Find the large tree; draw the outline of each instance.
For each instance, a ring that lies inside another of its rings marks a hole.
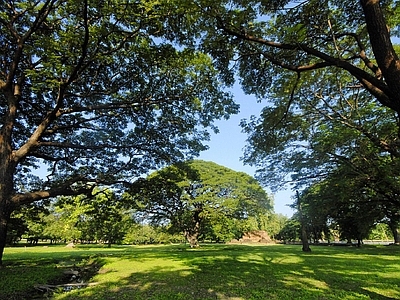
[[[247,218],[271,213],[273,205],[272,200],[266,193],[255,179],[243,172],[237,172],[212,162],[207,162],[199,160],[195,160],[184,163],[175,164],[153,173],[146,178],[140,179],[132,185],[130,193],[131,201],[136,202],[136,209],[144,214],[145,219],[156,224],[169,224],[173,230],[183,233],[192,247],[197,247],[200,233],[213,231],[212,227],[216,226],[225,231],[233,230],[230,225],[235,220],[241,221]]]
[[[286,75],[282,70],[288,70],[297,76],[315,70],[335,67],[345,71],[353,77],[368,93],[372,95],[383,105],[400,113],[400,65],[398,56],[393,46],[391,38],[400,34],[397,27],[399,6],[398,1],[380,1],[376,0],[344,1],[327,0],[289,1],[285,0],[267,1],[256,1],[223,0],[219,1],[195,1],[202,11],[204,21],[200,24],[207,34],[202,35],[201,45],[212,53],[224,73],[228,76],[238,70],[245,91],[262,96],[269,91],[272,83]]]
[[[356,158],[351,165],[343,165],[339,167],[323,180],[314,184],[303,192],[302,199],[306,214],[308,219],[312,221],[311,224],[324,225],[329,225],[336,224],[343,238],[361,240],[367,236],[371,228],[378,223],[384,223],[388,224],[392,231],[396,243],[398,243],[396,236],[399,225],[399,213],[398,190],[399,184],[395,185],[396,179],[390,175],[391,165],[382,163],[378,166],[376,165],[378,158],[373,159],[375,164],[371,166],[371,160],[361,159]],[[389,170],[389,174],[385,172]]]
[[[174,33],[167,25],[166,19],[174,17],[177,12],[166,7],[159,1],[63,1],[57,0],[21,1],[0,1],[0,183],[0,264],[6,239],[6,229],[11,212],[20,205],[60,195],[90,194],[96,185],[108,185],[131,180],[153,168],[196,154],[205,148],[200,141],[209,138],[205,128],[212,125],[213,120],[235,113],[238,108],[224,91],[210,59],[207,55],[183,47],[175,48],[168,41],[180,36],[181,32]],[[45,178],[37,178],[33,170],[44,165],[48,167]]]
[[[279,144],[273,142],[287,127],[294,132],[291,138],[297,138],[300,133],[295,131],[304,127],[312,129],[313,121],[307,118],[307,113],[318,113],[322,115],[319,119],[321,123],[328,119],[344,123],[348,118],[348,114],[337,114],[336,108],[344,104],[352,111],[356,107],[358,96],[366,104],[380,105],[393,112],[392,122],[395,127],[394,136],[381,135],[370,132],[350,122],[349,127],[371,140],[375,146],[395,157],[400,157],[398,140],[399,128],[397,120],[400,109],[400,64],[392,39],[400,34],[397,27],[400,7],[398,1],[319,1],[314,0],[302,1],[255,1],[223,0],[217,1],[199,0],[185,4],[188,15],[181,15],[179,19],[169,19],[167,24],[192,24],[198,28],[195,39],[184,39],[180,36],[179,42],[185,42],[207,51],[215,58],[214,63],[221,72],[221,78],[228,82],[232,82],[237,74],[245,92],[257,95],[262,100],[269,99],[262,119],[268,121],[262,129],[266,134],[257,141],[262,147],[263,142],[276,153],[282,150]],[[297,118],[292,118],[292,114],[301,111],[305,112]],[[374,123],[366,119],[365,123],[372,127]],[[177,1],[171,1],[171,6],[178,7]],[[336,107],[331,107],[332,99],[337,102]],[[183,31],[188,36],[194,32]],[[246,160],[257,165],[258,161]],[[265,160],[260,154],[260,161]],[[245,128],[249,132],[253,128]]]

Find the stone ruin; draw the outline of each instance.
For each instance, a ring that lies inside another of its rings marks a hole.
[[[259,230],[255,230],[253,231],[247,232],[243,234],[242,238],[238,239],[240,240],[234,239],[229,242],[231,244],[248,244],[261,243],[263,244],[274,243],[274,242],[270,237],[266,231]]]

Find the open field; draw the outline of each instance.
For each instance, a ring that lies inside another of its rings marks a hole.
[[[188,249],[187,246],[170,245],[166,246],[116,246],[110,249],[98,247],[81,246],[71,249],[60,246],[6,248],[4,262],[6,266],[0,273],[0,299],[32,299],[34,294],[32,288],[36,284],[52,283],[66,269],[88,266],[93,266],[98,273],[89,280],[94,284],[85,288],[54,294],[54,299],[226,299],[234,300],[249,299],[400,299],[400,247],[392,246],[366,246],[360,249],[353,247],[314,246],[311,253],[301,253],[301,246],[272,245],[262,246],[228,245],[204,245],[198,249]]]

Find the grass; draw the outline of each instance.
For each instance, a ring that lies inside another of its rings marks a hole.
[[[273,245],[261,246],[229,245],[205,245],[198,249],[189,249],[182,246],[170,245],[168,246],[130,246],[107,248],[80,246],[74,249],[62,247],[6,248],[4,259],[5,267],[0,274],[0,299],[22,299],[34,284],[48,282],[55,279],[64,267],[95,262],[101,267],[97,275],[90,279],[97,285],[54,295],[54,299],[186,299],[227,299],[231,300],[250,299],[400,299],[400,247],[390,246],[366,246],[362,248],[314,246],[311,253],[303,253],[300,246]]]

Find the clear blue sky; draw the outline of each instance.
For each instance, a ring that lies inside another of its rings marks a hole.
[[[239,87],[236,86],[231,90],[235,98],[235,102],[240,104],[240,113],[232,116],[229,120],[222,120],[215,123],[221,131],[217,134],[212,134],[211,139],[208,143],[209,150],[202,152],[199,158],[206,161],[212,161],[220,165],[227,167],[236,171],[240,171],[245,172],[252,176],[255,174],[255,168],[244,164],[240,159],[243,155],[243,149],[245,145],[247,136],[241,132],[241,128],[239,125],[241,119],[247,119],[252,115],[258,116],[265,103],[258,103],[255,97],[243,93]],[[274,195],[274,209],[276,213],[280,213],[289,217],[293,215],[294,211],[290,207],[286,206],[294,201],[290,198],[294,193],[289,189],[279,192]],[[271,191],[267,189],[268,193],[271,194]]]

